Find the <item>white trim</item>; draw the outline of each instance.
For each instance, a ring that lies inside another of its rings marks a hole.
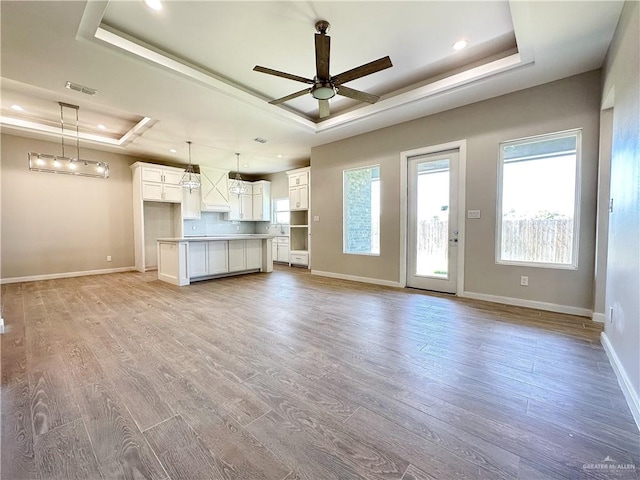
[[[511,297],[500,296],[473,292],[465,291],[458,296],[467,298],[509,305],[536,309],[541,310],[580,316],[591,318],[592,311],[588,309],[577,307],[550,303]]]
[[[636,424],[640,431],[640,398],[633,388],[626,371],[609,340],[605,332],[601,332],[601,343],[614,371]]]
[[[130,267],[122,267],[107,269],[70,272],[66,272],[50,274],[28,276],[18,277],[4,278],[0,280],[0,284],[5,284],[26,282],[47,280],[76,277],[94,275],[99,275],[113,273],[127,272],[137,270],[132,266]]]
[[[385,280],[367,277],[356,276],[337,273],[314,270],[311,270],[311,274],[326,277],[359,282],[392,287],[403,287],[400,283],[395,281]]]
[[[592,312],[591,317],[592,321],[599,323],[605,323],[606,319],[606,315],[603,313]]]
[[[407,277],[406,267],[407,259],[407,250],[406,246],[407,240],[407,187],[408,161],[410,157],[433,154],[450,150],[458,150],[458,243],[457,276],[456,295],[461,295],[464,290],[465,229],[466,209],[466,167],[467,145],[466,138],[446,143],[400,152],[400,275],[399,286],[406,287]]]
[[[5,330],[5,325],[4,320],[1,316],[0,319],[0,334],[4,334]]]

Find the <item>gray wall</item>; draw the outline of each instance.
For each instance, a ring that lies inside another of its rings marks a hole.
[[[465,291],[558,304],[590,310],[592,306],[594,261],[599,114],[600,110],[600,70],[580,75],[401,124],[333,143],[313,148],[311,156],[312,177],[312,216],[320,216],[320,221],[313,224],[313,254],[311,258],[312,270],[395,282],[400,281],[400,152],[465,139],[467,143],[466,209],[482,210],[482,219],[466,221]],[[501,141],[565,130],[583,128],[582,188],[579,247],[579,267],[577,271],[495,265],[495,241],[498,145]],[[342,254],[342,173],[344,169],[374,164],[381,165],[381,253],[379,257],[348,255]],[[520,275],[529,275],[529,287],[520,287]]]
[[[3,134],[1,138],[2,199],[1,222],[2,251],[0,276],[4,279],[9,278],[69,272],[76,272],[133,266],[132,177],[129,165],[138,160],[128,156],[81,148],[82,158],[110,162],[110,179],[104,179],[34,172],[28,170],[28,152],[49,153],[60,153],[60,144]],[[106,255],[112,255],[112,262],[106,262]]]
[[[605,323],[605,333],[635,394],[636,412],[640,409],[638,401],[640,394],[640,94],[639,78],[640,66],[639,56],[640,48],[640,5],[636,0],[625,4],[607,59],[604,71],[603,97],[614,91],[613,126],[610,194],[614,202],[614,209],[609,218],[609,234],[606,288],[606,312],[613,307],[614,321]],[[636,420],[640,423],[640,416]]]

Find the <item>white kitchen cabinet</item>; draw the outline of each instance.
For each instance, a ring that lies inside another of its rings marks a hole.
[[[267,181],[258,181],[253,184],[253,208],[252,206],[253,213],[252,217],[254,221],[271,221],[271,195],[270,193],[271,183]]]
[[[146,201],[150,201],[182,203],[182,189],[179,183],[183,173],[182,169],[176,169],[171,167],[155,166],[145,166],[140,166],[142,187],[142,199]]]
[[[201,194],[201,211],[224,212],[230,212],[230,196],[228,184],[228,170],[212,167],[200,166]]]
[[[228,268],[229,272],[241,271],[246,269],[245,249],[245,240],[233,240],[228,242]]]
[[[229,240],[228,259],[228,271],[231,272],[256,269],[260,269],[262,264],[262,240]]]
[[[272,256],[274,261],[285,263],[289,263],[289,237],[283,236],[278,236],[273,239],[273,245]]]
[[[228,273],[228,241],[204,241],[202,242],[189,242],[188,265],[188,278],[194,278],[203,277]]]
[[[290,209],[291,211],[300,210],[308,210],[309,206],[309,189],[307,184],[305,184],[295,187],[290,187],[289,191]]]
[[[228,266],[228,241],[211,241],[207,242],[208,248],[208,274],[213,275],[226,273],[229,271]]]
[[[239,196],[231,193],[230,198],[230,209],[227,219],[233,221],[253,221],[253,196],[250,194],[242,194]]]
[[[188,276],[191,278],[205,276],[208,274],[208,242],[194,242],[189,244],[188,263]]]
[[[245,265],[247,270],[254,269],[258,269],[261,267],[262,259],[262,240],[245,240],[245,255],[246,263]]]

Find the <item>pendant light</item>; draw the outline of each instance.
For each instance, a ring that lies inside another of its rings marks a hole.
[[[240,196],[246,192],[246,188],[242,178],[239,171],[239,153],[236,153],[237,161],[237,169],[235,177],[232,181],[229,189],[230,193]]]
[[[189,194],[195,189],[199,188],[201,184],[200,180],[194,170],[191,159],[191,141],[187,141],[189,152],[189,163],[180,181],[180,185],[184,188],[189,190]]]
[[[62,155],[56,155],[32,152],[28,152],[29,162],[29,169],[33,171],[91,177],[109,178],[109,164],[105,162],[93,161],[80,158],[79,133],[79,106],[62,102],[58,102],[60,109],[61,141]],[[65,147],[65,121],[64,108],[75,110],[75,121],[76,157],[66,156]]]

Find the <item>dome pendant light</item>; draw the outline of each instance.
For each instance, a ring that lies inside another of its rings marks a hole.
[[[188,146],[189,150],[189,163],[180,181],[180,185],[184,188],[189,190],[189,194],[195,189],[199,188],[201,184],[199,179],[197,175],[194,170],[193,166],[191,162],[191,141],[187,141]]]
[[[236,153],[237,161],[237,169],[235,177],[231,182],[229,190],[232,194],[239,196],[246,192],[246,188],[243,180],[240,174],[239,169],[239,153]]]

